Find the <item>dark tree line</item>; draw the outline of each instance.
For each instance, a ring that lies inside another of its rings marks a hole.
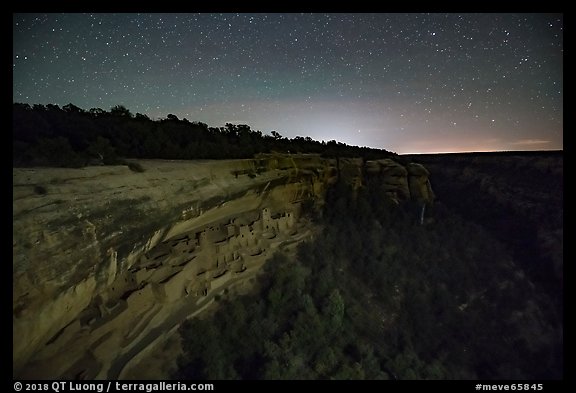
[[[106,111],[96,107],[86,111],[72,104],[61,107],[51,104],[46,105],[13,103],[13,166],[39,166],[78,167],[97,164],[111,165],[121,163],[123,158],[164,159],[219,159],[250,158],[258,153],[281,152],[321,154],[328,157],[363,157],[367,159],[383,158],[397,155],[382,149],[352,146],[335,141],[321,142],[305,137],[286,138],[274,131],[267,135],[246,125],[227,124],[223,127],[211,127],[201,122],[192,122],[169,113],[165,119],[153,120],[140,113],[132,114],[125,106],[117,105]]]

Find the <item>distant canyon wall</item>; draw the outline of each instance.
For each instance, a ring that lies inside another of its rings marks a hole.
[[[399,202],[410,199],[429,203],[433,198],[428,171],[419,164],[401,165],[390,159],[365,162],[361,159],[327,159],[314,155],[290,155],[270,154],[242,160],[191,161],[138,160],[144,172],[131,171],[127,166],[101,166],[78,169],[52,168],[13,168],[13,376],[19,378],[64,378],[73,379],[118,378],[131,359],[187,317],[202,310],[217,294],[254,275],[276,249],[292,246],[310,237],[313,226],[306,216],[306,209],[321,209],[327,187],[340,179],[359,188],[367,176],[377,176],[385,185],[386,198]]]

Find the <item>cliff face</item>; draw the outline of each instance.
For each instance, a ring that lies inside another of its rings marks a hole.
[[[13,170],[13,362],[13,376],[21,378],[118,378],[127,364],[166,332],[210,303],[216,294],[252,277],[269,256],[279,247],[287,247],[309,237],[312,227],[303,210],[303,204],[317,208],[322,205],[327,187],[341,175],[359,187],[363,176],[380,175],[390,191],[387,196],[398,200],[412,198],[427,201],[433,199],[426,170],[419,166],[405,168],[391,160],[364,163],[359,159],[342,163],[312,155],[263,155],[255,159],[216,161],[139,161],[145,172],[134,172],[124,166],[74,169],[42,168]]]
[[[380,160],[368,161],[365,164],[365,176],[377,176],[382,183],[387,197],[398,203],[410,199],[422,202],[428,202],[434,200],[434,194],[431,187],[428,170],[420,164],[414,163],[410,163],[405,167],[392,159],[384,159]]]

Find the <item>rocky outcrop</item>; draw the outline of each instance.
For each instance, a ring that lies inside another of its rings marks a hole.
[[[378,182],[383,184],[384,193],[387,198],[392,200],[397,203],[406,200],[410,198],[410,191],[408,185],[408,173],[406,168],[397,162],[390,159],[381,159],[383,160],[367,161],[365,165],[365,169],[366,175],[372,178],[378,178]]]
[[[430,173],[423,165],[416,163],[410,163],[407,165],[408,177],[408,185],[410,193],[410,198],[420,202],[428,202],[434,200],[434,195],[429,178]]]
[[[383,185],[386,196],[397,203],[410,199],[420,202],[428,203],[434,200],[434,194],[431,187],[428,170],[422,165],[415,163],[410,163],[405,166],[391,159],[380,159],[382,160],[367,161],[365,164],[365,171],[367,176],[377,177]]]
[[[314,155],[284,155],[274,154],[243,160],[209,161],[138,161],[145,172],[133,172],[125,166],[74,169],[52,168],[14,168],[13,173],[13,376],[19,378],[119,378],[128,363],[165,333],[212,302],[215,295],[253,277],[265,261],[276,249],[293,245],[310,236],[313,226],[307,219],[303,206],[322,207],[325,190],[342,175],[360,187],[362,176],[380,175],[391,198],[431,198],[427,172],[424,167],[405,168],[391,160],[368,162],[353,159],[340,163]]]
[[[339,177],[342,181],[355,189],[360,188],[363,184],[363,160],[360,158],[339,158],[337,161],[337,172]]]

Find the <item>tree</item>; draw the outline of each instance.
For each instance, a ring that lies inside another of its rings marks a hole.
[[[118,164],[119,162],[115,149],[111,145],[109,140],[100,136],[98,136],[95,142],[94,142],[89,146],[88,151],[93,157],[99,159],[105,165],[109,165]]]
[[[119,116],[124,117],[131,118],[133,117],[131,113],[125,106],[121,105],[117,105],[113,107],[112,107],[110,111],[111,114],[115,116]]]
[[[66,138],[60,136],[53,139],[42,139],[35,149],[34,160],[40,165],[63,167],[79,167],[83,165],[83,161],[72,148]]]
[[[98,117],[103,115],[107,112],[100,108],[91,108],[89,111],[89,113],[95,117]]]
[[[135,119],[140,120],[148,120],[149,122],[150,118],[147,115],[139,113],[136,113],[135,118]]]
[[[57,112],[61,111],[61,110],[59,106],[54,104],[48,104],[47,103],[46,108],[51,111],[55,111]]]
[[[69,113],[82,113],[86,112],[82,109],[76,106],[71,103],[68,104],[62,107],[62,110]]]
[[[342,326],[344,315],[345,310],[344,301],[338,289],[334,289],[331,293],[324,308],[324,312],[328,317],[327,322],[329,323],[328,328],[330,330],[336,332],[340,330]]]

